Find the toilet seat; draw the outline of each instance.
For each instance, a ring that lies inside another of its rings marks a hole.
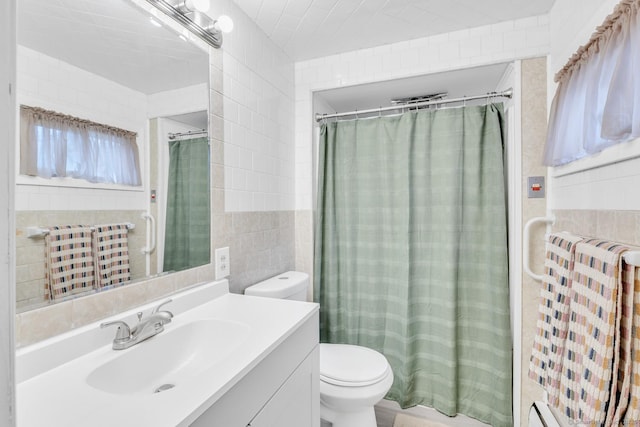
[[[368,348],[359,346],[342,344],[320,344],[320,380],[330,384],[345,387],[361,387],[371,385],[379,382],[384,379],[389,375],[390,367],[385,357],[376,351]]]

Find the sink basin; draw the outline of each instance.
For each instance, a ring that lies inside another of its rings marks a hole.
[[[179,386],[187,380],[194,377],[231,356],[236,348],[246,340],[250,326],[239,322],[215,319],[203,319],[184,324],[173,329],[170,324],[165,331],[146,341],[125,350],[117,351],[122,354],[94,369],[87,377],[86,382],[93,388],[113,394],[147,394],[166,391]]]

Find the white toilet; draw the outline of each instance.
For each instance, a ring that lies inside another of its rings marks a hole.
[[[320,344],[320,413],[322,419],[331,423],[335,427],[376,427],[374,407],[387,393],[393,382],[393,373],[385,357],[372,349],[360,346],[340,344]],[[305,273],[289,271],[249,287],[245,291],[246,295],[306,301],[309,284],[309,276]]]

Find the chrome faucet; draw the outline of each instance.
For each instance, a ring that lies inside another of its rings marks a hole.
[[[153,309],[150,315],[143,319],[143,312],[137,312],[138,324],[131,329],[126,322],[119,320],[103,323],[99,326],[103,328],[114,325],[118,326],[116,336],[113,341],[113,350],[119,350],[126,349],[139,343],[163,331],[165,323],[170,323],[173,317],[172,313],[166,310],[160,311],[161,307],[172,301],[172,299],[168,299],[163,302]]]

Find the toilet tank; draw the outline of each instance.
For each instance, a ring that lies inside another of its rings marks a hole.
[[[248,287],[244,290],[245,295],[257,296],[273,298],[306,301],[308,288],[310,283],[308,274],[301,272],[290,271],[278,275]]]

